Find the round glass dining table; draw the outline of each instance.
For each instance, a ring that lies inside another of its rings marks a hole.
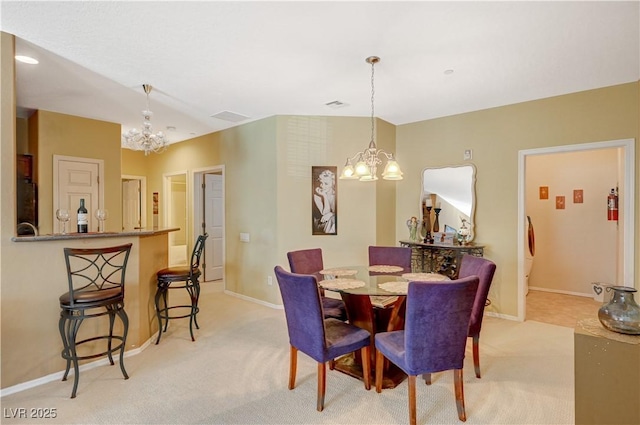
[[[402,329],[404,325],[404,308],[408,285],[410,281],[444,282],[450,280],[446,276],[434,273],[412,273],[408,270],[395,266],[378,265],[380,266],[351,266],[328,268],[320,271],[317,276],[319,286],[327,290],[338,292],[344,302],[349,323],[369,331],[371,335],[371,368],[375,370],[375,333],[380,332],[398,330]],[[362,366],[358,356],[348,355],[336,360],[334,368],[358,379],[363,379]],[[406,375],[401,370],[391,363],[383,374],[383,388],[393,388],[405,379]]]
[[[435,273],[413,273],[397,266],[379,265],[381,266],[349,266],[324,269],[319,272],[318,282],[320,286],[327,290],[356,295],[383,296],[406,295],[409,281],[448,281],[449,277]]]

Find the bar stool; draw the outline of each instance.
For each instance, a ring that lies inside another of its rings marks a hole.
[[[197,314],[199,310],[198,304],[200,291],[199,279],[200,273],[200,259],[204,249],[205,240],[209,236],[206,233],[197,237],[191,257],[190,266],[180,267],[171,267],[163,269],[157,272],[157,291],[155,297],[155,302],[156,312],[159,324],[158,337],[155,345],[159,343],[162,333],[167,331],[169,319],[190,318],[190,332],[192,341],[195,341],[193,330],[193,324],[199,329],[197,321]],[[185,288],[190,297],[191,303],[180,305],[168,306],[167,299],[168,290]],[[170,311],[175,309],[187,309],[188,313],[170,316]],[[176,282],[185,282],[181,285],[171,285]],[[161,298],[163,303],[162,308],[160,304]],[[163,330],[163,318],[165,322]]]
[[[128,317],[124,309],[124,288],[126,267],[132,243],[106,248],[94,248],[86,249],[64,248],[64,252],[68,278],[69,291],[59,297],[61,310],[59,322],[59,329],[64,347],[61,354],[67,362],[65,372],[62,380],[66,381],[72,363],[74,368],[74,382],[71,397],[75,399],[79,380],[79,361],[89,359],[108,356],[111,365],[114,365],[113,353],[119,351],[119,360],[120,368],[125,379],[129,378],[123,363],[124,352],[128,330]],[[109,331],[107,335],[94,336],[78,341],[77,339],[80,327],[85,320],[105,315],[109,315]],[[79,356],[78,349],[79,345],[105,339],[107,343],[106,351]],[[114,325],[116,316],[122,320],[123,330],[121,335],[114,335]],[[113,346],[113,340],[119,341],[118,345]]]

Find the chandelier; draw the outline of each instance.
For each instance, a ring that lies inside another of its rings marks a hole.
[[[377,173],[377,166],[383,163],[381,157],[385,158],[387,162],[382,175],[383,179],[388,180],[403,180],[402,173],[398,164],[394,158],[393,154],[388,153],[381,149],[377,149],[374,137],[375,132],[374,107],[374,65],[380,61],[380,57],[372,56],[364,60],[371,65],[371,138],[368,148],[362,151],[357,153],[352,157],[348,158],[339,179],[358,179],[361,181],[373,181],[378,180]]]
[[[152,130],[151,119],[153,114],[149,107],[149,95],[153,87],[148,84],[143,84],[143,88],[147,98],[147,108],[141,112],[144,118],[142,131],[134,128],[130,130],[122,135],[122,143],[124,147],[134,150],[143,150],[146,156],[151,152],[160,153],[167,149],[168,141],[163,132],[159,130],[155,135]]]

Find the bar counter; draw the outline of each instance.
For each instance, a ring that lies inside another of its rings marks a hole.
[[[1,377],[3,391],[33,381],[39,382],[50,379],[63,371],[66,365],[60,354],[63,346],[58,329],[58,322],[60,314],[59,297],[69,289],[63,249],[67,247],[74,248],[89,248],[106,247],[132,243],[125,279],[125,310],[129,318],[129,331],[126,344],[126,352],[133,354],[148,344],[158,328],[154,300],[157,285],[156,272],[168,266],[168,247],[169,233],[179,228],[137,230],[129,232],[113,232],[80,234],[74,233],[11,237],[11,248],[3,251],[2,286],[3,307],[2,312],[2,349],[3,365]],[[108,320],[105,316],[104,323],[97,323],[93,326],[108,326]],[[60,383],[65,393],[70,387],[65,383]],[[88,327],[85,332],[92,331]]]
[[[23,236],[15,236],[10,239],[14,242],[35,242],[44,241],[67,240],[81,239],[98,238],[140,236],[150,236],[158,234],[164,234],[170,232],[179,230],[179,228],[163,228],[161,229],[138,229],[130,231],[116,232],[100,232],[78,233],[68,233],[64,234],[60,233],[32,236],[27,235]]]

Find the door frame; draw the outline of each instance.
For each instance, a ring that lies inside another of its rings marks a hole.
[[[169,220],[170,214],[170,209],[172,198],[172,193],[171,186],[169,183],[170,178],[176,176],[181,175],[185,175],[185,196],[186,210],[188,210],[190,203],[190,191],[189,170],[181,170],[167,173],[163,173],[162,177],[163,187],[163,217],[162,222],[165,228],[169,228],[170,226]],[[189,264],[191,252],[193,248],[193,243],[186,237],[189,233],[190,219],[188,211],[185,218],[185,226],[186,258],[187,264]],[[167,247],[169,251],[171,248],[171,236],[167,238]]]
[[[140,209],[141,207],[140,227],[144,229],[146,228],[147,219],[146,198],[147,193],[146,190],[146,176],[126,175],[121,175],[121,182],[124,180],[138,180],[140,185]]]
[[[226,262],[226,214],[224,206],[226,204],[225,179],[225,165],[223,165],[200,168],[192,170],[192,190],[191,194],[193,202],[192,216],[193,230],[193,241],[202,233],[202,224],[204,217],[204,202],[202,189],[202,185],[204,174],[221,174],[223,183],[222,193],[223,205],[222,212],[224,225],[222,230],[223,234],[224,246],[222,257],[223,266],[222,271],[222,281],[225,282],[225,269],[224,265]],[[226,288],[226,283],[222,283],[224,284]]]
[[[80,162],[83,163],[97,164],[98,168],[98,208],[104,208],[104,160],[102,159],[88,158],[59,155],[53,154],[53,189],[52,218],[53,228],[55,228],[56,218],[56,211],[59,207],[59,165],[60,161]],[[74,210],[70,209],[70,213]]]
[[[616,148],[622,148],[622,162],[624,166],[624,172],[622,179],[625,193],[619,208],[622,212],[622,218],[624,231],[622,235],[623,241],[622,269],[623,273],[622,282],[634,282],[635,270],[635,151],[635,139],[621,139],[617,140],[568,145],[518,151],[518,240],[517,244],[518,282],[517,292],[518,296],[517,317],[519,321],[524,321],[526,316],[526,280],[524,275],[525,271],[525,232],[526,212],[525,208],[526,182],[526,157],[530,155],[540,155],[583,151]]]

